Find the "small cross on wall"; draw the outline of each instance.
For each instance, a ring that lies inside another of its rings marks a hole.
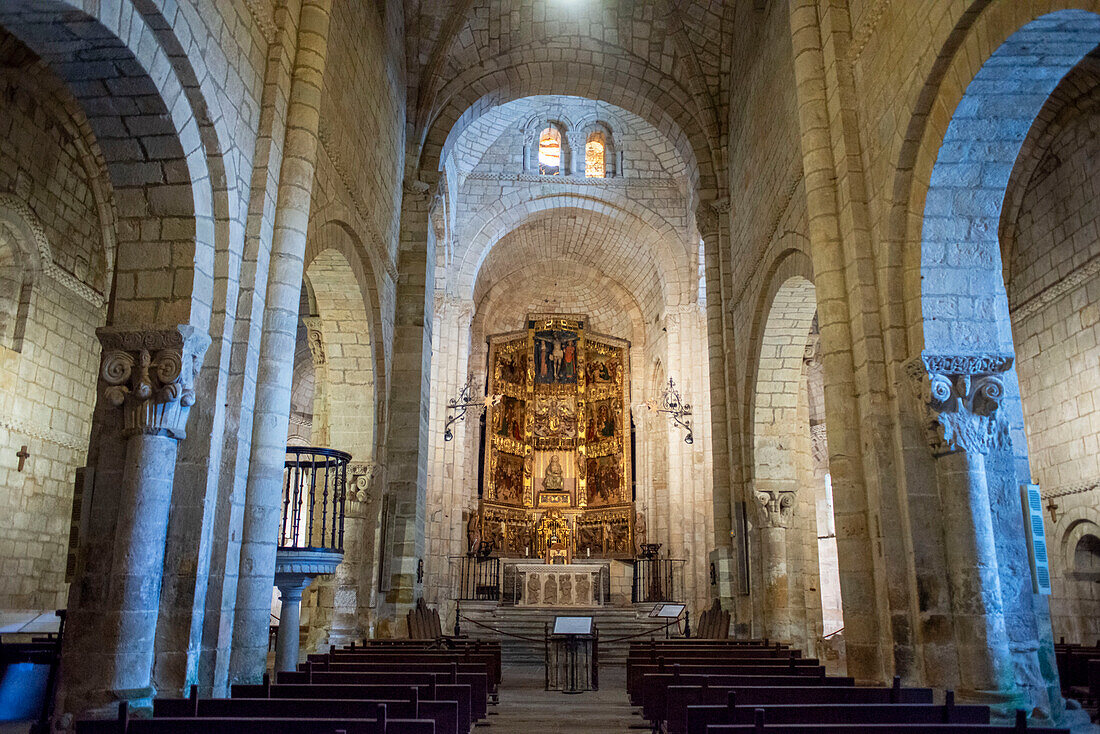
[[[17,471],[22,472],[25,465],[26,459],[30,457],[27,445],[23,445],[17,453],[18,463]]]

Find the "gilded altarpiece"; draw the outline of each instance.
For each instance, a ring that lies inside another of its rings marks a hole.
[[[502,396],[488,411],[485,450],[485,483],[482,506],[481,539],[491,542],[500,556],[545,558],[550,544],[567,549],[569,557],[613,558],[633,556],[633,517],[630,440],[629,341],[587,332],[583,315],[530,314],[525,330],[489,336],[489,394]]]

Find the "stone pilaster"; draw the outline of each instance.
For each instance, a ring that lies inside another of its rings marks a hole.
[[[120,699],[145,707],[153,695],[152,673],[168,521],[179,441],[185,438],[187,418],[196,400],[194,382],[210,339],[189,325],[163,330],[124,330],[108,326],[97,330],[103,349],[99,380],[108,422],[116,422],[117,431],[108,431],[124,440],[122,473],[117,487],[97,487],[105,496],[96,499],[106,508],[114,506],[113,551],[109,563],[85,563],[85,575],[77,582],[88,589],[98,584],[112,592],[106,596],[79,595],[80,602],[70,610],[70,624],[65,653],[65,664],[73,695],[67,703],[74,710],[108,711]],[[87,573],[91,568],[99,568],[102,575]]]
[[[992,450],[1009,447],[1008,426],[999,409],[1005,394],[1004,375],[1010,368],[1014,358],[1006,355],[925,355],[908,362],[906,369],[914,384],[931,452],[934,458],[943,522],[943,542],[955,640],[957,650],[959,693],[963,697],[1007,708],[1016,697],[1015,670],[1008,643],[984,456]]]

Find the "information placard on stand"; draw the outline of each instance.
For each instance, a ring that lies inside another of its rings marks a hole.
[[[593,617],[585,617],[560,616],[555,618],[552,634],[557,635],[592,635]]]

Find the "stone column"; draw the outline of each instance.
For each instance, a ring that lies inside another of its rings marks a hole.
[[[331,0],[307,0],[303,4],[287,122],[287,131],[275,219],[256,390],[256,400],[241,550],[229,683],[258,682],[265,670],[278,523],[280,518],[282,480],[301,284],[318,143],[319,112],[325,66]]]
[[[279,590],[281,604],[280,621],[277,633],[275,668],[275,672],[296,671],[300,650],[300,623],[301,602],[304,591],[311,583],[311,576],[292,575],[276,578],[276,584]]]
[[[759,511],[760,535],[764,559],[763,573],[765,585],[764,601],[765,609],[765,635],[774,640],[789,640],[791,635],[790,600],[787,561],[787,533],[793,514],[795,495],[794,490],[758,489],[755,493]]]
[[[943,527],[946,571],[958,665],[959,696],[1006,708],[1019,696],[1015,684],[1015,668],[1008,646],[991,510],[986,478],[985,457],[991,450],[1009,447],[1008,424],[998,410],[1006,392],[1002,376],[1012,365],[1013,357],[1000,355],[968,356],[925,355],[908,363],[907,370],[917,385],[931,451],[935,461]]]
[[[88,691],[87,703],[108,710],[117,700],[126,700],[137,706],[148,706],[153,695],[152,672],[168,522],[179,441],[185,438],[186,421],[195,399],[194,382],[210,338],[188,325],[171,329],[147,331],[129,331],[107,326],[96,331],[103,347],[100,379],[104,401],[118,411],[125,448],[121,480],[116,488],[101,486],[100,491],[117,493],[113,551],[105,579],[92,581],[104,584],[104,600],[93,615],[71,617],[71,621],[88,626],[80,630],[85,646],[66,656],[66,665],[75,686]],[[88,635],[93,626],[99,634]]]
[[[563,136],[563,155],[567,153],[569,157],[569,167],[562,166],[562,173],[584,178],[586,170],[586,137],[580,132],[571,132]]]

